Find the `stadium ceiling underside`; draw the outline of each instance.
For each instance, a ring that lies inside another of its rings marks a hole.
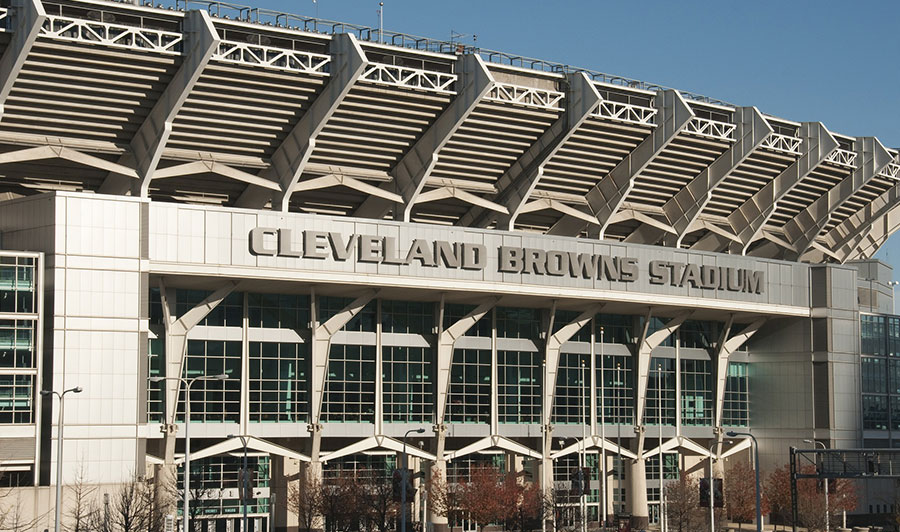
[[[161,201],[276,210],[573,236],[811,262],[843,262],[872,256],[900,223],[900,161],[897,150],[884,147],[876,138],[839,136],[820,122],[797,123],[681,91],[466,46],[290,16],[208,2],[171,9],[110,2],[15,0],[0,3],[0,188],[6,198],[54,190],[142,196]]]

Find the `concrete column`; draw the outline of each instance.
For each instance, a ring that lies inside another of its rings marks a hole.
[[[292,487],[296,488],[299,484],[300,474],[300,462],[295,459],[276,456],[272,456],[272,474],[270,490],[275,500],[273,517],[273,531],[278,532],[298,532],[299,525],[296,513],[291,510],[288,503]]]
[[[643,434],[635,439],[632,449],[639,457],[629,461],[628,478],[628,490],[626,499],[628,511],[631,515],[632,530],[639,530],[646,529],[649,525],[649,514],[646,477],[646,459],[640,458],[643,448]]]

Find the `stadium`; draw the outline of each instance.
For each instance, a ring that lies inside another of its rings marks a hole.
[[[253,530],[296,531],[299,523],[284,502],[300,478],[327,478],[331,471],[392,470],[406,451],[415,470],[457,481],[480,463],[523,474],[543,487],[567,482],[580,460],[591,468],[588,516],[626,515],[637,528],[659,521],[660,487],[676,471],[750,460],[750,440],[724,436],[731,430],[755,435],[764,473],[786,463],[788,448],[812,439],[828,448],[893,447],[900,441],[900,390],[888,376],[899,370],[900,320],[892,315],[891,269],[871,258],[900,224],[900,158],[874,137],[846,137],[818,122],[795,122],[677,89],[461,44],[211,1],[180,0],[171,7],[89,0],[2,0],[0,4],[0,462],[0,482],[38,530],[54,526],[55,488],[84,482],[103,494],[131,478],[153,478],[184,463],[188,424],[191,467],[203,469],[202,532],[239,530],[238,471],[245,452],[255,469],[250,508]],[[860,486],[859,514],[888,514],[894,510],[887,483]],[[414,514],[429,527],[448,527],[418,491]]]

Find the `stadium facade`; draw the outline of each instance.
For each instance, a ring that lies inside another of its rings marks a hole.
[[[427,429],[408,446],[418,468],[459,480],[474,463],[528,471],[541,485],[567,480],[582,448],[592,466],[592,514],[599,517],[600,455],[607,458],[608,509],[644,525],[658,512],[660,461],[666,471],[747,458],[748,440],[723,437],[731,429],[755,434],[766,472],[786,462],[788,447],[812,438],[830,447],[892,446],[900,423],[900,393],[892,381],[900,324],[892,312],[891,270],[870,258],[898,226],[898,153],[871,137],[843,137],[814,122],[798,123],[673,89],[466,46],[213,2],[165,8],[97,1],[14,1],[0,7],[0,309],[0,471],[20,503],[45,526],[51,525],[59,404],[37,392],[82,387],[83,393],[66,395],[63,482],[82,477],[103,489],[179,462],[184,452],[184,393],[177,380],[150,379],[227,374],[226,381],[196,381],[190,391],[193,466],[204,468],[207,530],[237,529],[237,472],[243,435],[255,466],[253,528],[294,529],[297,525],[283,504],[298,475],[326,476],[335,469],[391,468],[409,430]],[[884,513],[891,503],[867,486],[861,512]]]

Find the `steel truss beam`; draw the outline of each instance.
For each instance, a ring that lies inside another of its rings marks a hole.
[[[862,209],[846,219],[826,234],[825,241],[827,246],[841,263],[845,262],[870,231],[872,227],[885,217],[889,212],[900,204],[900,185],[895,185],[887,191],[873,200]]]
[[[23,162],[58,158],[87,166],[120,174],[127,177],[136,179],[138,176],[135,170],[113,162],[77,151],[60,145],[48,145],[7,152],[0,155],[0,164]]]
[[[516,219],[521,213],[536,185],[542,177],[545,166],[585,120],[594,114],[603,100],[592,81],[584,73],[568,74],[568,91],[565,111],[510,167],[497,181],[496,185],[498,192],[495,202],[504,207],[509,215],[501,217],[502,223],[512,230]],[[458,225],[465,226],[487,227],[493,221],[493,216],[482,208],[473,207],[461,219]],[[553,208],[554,204],[543,202],[540,208]]]
[[[871,258],[893,233],[900,229],[900,206],[895,206],[883,216],[875,221],[850,253],[846,255],[845,261],[864,259]]]
[[[736,108],[734,128],[727,131],[736,136],[737,141],[663,205],[663,212],[666,223],[674,229],[676,236],[675,247],[681,247],[682,241],[687,234],[700,228],[697,223],[699,217],[712,198],[713,191],[765,141],[774,131],[760,112],[754,107]],[[644,225],[640,227],[625,239],[626,242],[637,242],[655,245],[664,234],[661,230]]]
[[[393,182],[382,188],[390,187],[402,197],[402,210],[395,208],[394,218],[409,222],[412,210],[427,180],[437,163],[440,151],[488,93],[495,84],[495,80],[479,55],[475,54],[466,54],[457,59],[457,69],[459,76],[457,82],[457,95],[447,108],[405,154],[391,171]],[[354,213],[355,217],[372,218],[381,219],[391,208],[391,203],[382,198],[370,197]]]
[[[851,174],[829,190],[826,194],[819,197],[811,204],[784,225],[783,232],[787,241],[792,247],[786,251],[785,258],[795,260],[806,252],[827,224],[835,210],[863,187],[867,183],[890,164],[894,156],[874,137],[857,138],[857,167]]]
[[[201,75],[220,42],[219,36],[209,14],[205,11],[193,10],[186,13],[183,23],[189,49],[185,55],[181,66],[141,125],[130,144],[130,151],[120,158],[119,163],[136,169],[140,179],[136,184],[115,173],[110,173],[99,189],[100,193],[121,194],[130,193],[143,197],[147,197],[150,185],[171,132],[175,118]]]
[[[40,0],[14,0],[11,5],[14,10],[14,28],[12,37],[0,59],[0,120],[2,120],[5,103],[47,16]]]
[[[800,132],[802,154],[796,161],[765,185],[728,216],[728,223],[740,243],[725,241],[717,235],[710,233],[699,240],[692,248],[711,251],[719,251],[729,245],[733,246],[734,251],[744,254],[751,243],[758,239],[764,227],[776,210],[779,202],[802,180],[807,176],[828,157],[830,153],[838,147],[838,142],[821,122],[806,122],[801,125]]]
[[[248,186],[236,202],[236,207],[263,208],[271,199],[273,208],[287,212],[290,199],[315,148],[317,139],[334,113],[347,96],[353,86],[364,72],[368,63],[365,53],[352,34],[339,34],[334,36],[331,42],[331,77],[321,93],[312,103],[272,156],[270,166],[260,173],[259,177],[278,184],[280,190],[273,195],[270,191],[254,186]]]
[[[672,142],[694,116],[693,112],[679,92],[672,90],[666,90],[657,94],[656,99],[658,126],[606,176],[599,181],[586,195],[588,204],[600,227],[599,238],[603,239],[612,219],[621,208],[641,172]],[[566,236],[576,235],[586,226],[580,219],[564,216],[549,230],[547,234]]]

